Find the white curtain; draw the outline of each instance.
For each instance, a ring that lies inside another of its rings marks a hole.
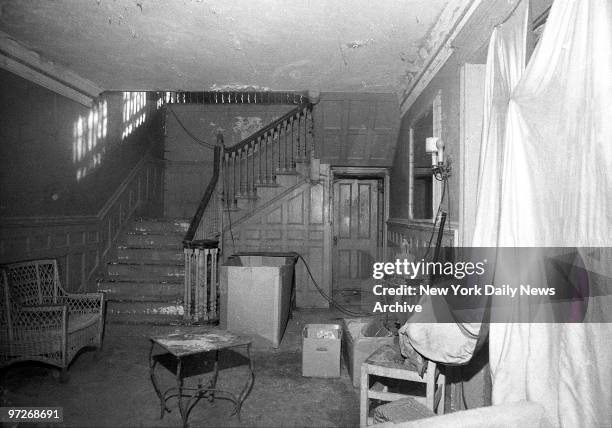
[[[491,39],[487,67],[486,98],[474,246],[534,246],[611,247],[612,242],[612,3],[608,0],[557,0],[553,5],[541,39],[524,71],[526,25],[525,10],[519,8],[513,18],[496,29]],[[493,382],[493,403],[497,404],[525,399],[540,402],[546,409],[549,422],[561,426],[612,426],[612,324],[598,323],[566,324],[490,324],[490,363]],[[610,276],[610,255],[603,250],[604,259],[584,255],[586,269]],[[603,296],[590,302],[587,319],[611,310],[609,297]]]

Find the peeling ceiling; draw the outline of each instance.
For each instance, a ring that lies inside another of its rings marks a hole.
[[[290,1],[272,0],[177,0],[173,1],[145,0],[0,0],[0,29],[45,58],[68,68],[108,90],[201,90],[254,88],[277,90],[299,90],[396,92],[400,82],[423,59],[422,45],[449,0],[294,0]]]

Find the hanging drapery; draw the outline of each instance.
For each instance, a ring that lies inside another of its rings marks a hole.
[[[526,24],[508,21],[493,33],[487,66],[487,92],[474,241],[474,246],[529,247],[612,247],[612,173],[612,23],[612,2],[605,0],[564,0],[553,3],[543,36],[521,78],[520,71],[523,63]],[[493,403],[497,404],[525,399],[541,403],[546,408],[548,420],[554,425],[571,426],[612,426],[612,354],[612,324],[586,322],[578,324],[491,324],[489,336],[490,362],[493,384]],[[610,252],[604,249],[595,251],[580,250],[586,270],[610,279]],[[589,298],[586,320],[597,320],[597,314],[611,310],[610,297]],[[610,280],[602,285],[610,295]],[[516,299],[517,311],[521,310],[522,300]]]

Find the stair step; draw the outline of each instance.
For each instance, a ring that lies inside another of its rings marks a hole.
[[[149,248],[182,249],[182,239],[184,238],[184,234],[174,233],[146,233],[132,232],[125,235],[125,246],[132,248]]]
[[[237,199],[237,208],[240,210],[248,210],[252,209],[253,206],[256,200],[257,199]]]
[[[184,325],[184,321],[182,316],[172,315],[162,315],[156,314],[152,315],[144,314],[130,314],[120,313],[118,314],[107,314],[106,323],[112,324],[129,325],[141,325],[164,326],[173,326]]]
[[[237,200],[253,200],[257,199],[257,195],[255,194],[242,194],[238,195],[234,195]]]
[[[272,182],[268,183],[256,183],[255,186],[257,188],[268,188],[266,187],[275,188],[280,186],[276,183]]]
[[[184,276],[184,263],[164,264],[123,263],[110,263],[107,270],[110,277],[117,276],[134,276],[138,277],[142,276],[165,277],[170,277],[172,278]]]
[[[285,187],[289,187],[293,186],[299,182],[300,176],[295,174],[279,174],[276,178],[276,183],[280,185],[278,186]]]
[[[182,298],[184,294],[184,287],[182,283],[137,282],[128,282],[122,281],[114,282],[106,281],[98,284],[98,291],[105,293],[105,299],[108,301],[126,301],[151,302],[160,301],[165,302],[172,301],[176,301]]]
[[[294,169],[289,169],[285,170],[281,169],[277,169],[275,172],[275,175],[299,175],[299,173]]]
[[[281,193],[285,190],[285,187],[283,187],[278,185],[274,187],[268,187],[258,188],[258,196],[259,198],[258,203],[264,202],[269,200],[273,198],[275,196]]]
[[[158,263],[162,264],[166,263],[170,264],[174,262],[184,262],[184,254],[182,249],[144,248],[137,248],[119,247],[117,251],[118,261],[121,262],[143,262],[147,264],[154,264]]]
[[[175,301],[161,302],[116,302],[110,301],[107,305],[107,320],[112,323],[116,323],[139,324],[143,323],[158,324],[179,324],[182,320],[183,310],[183,306]]]
[[[185,219],[138,219],[133,222],[133,230],[139,232],[174,232],[183,234],[186,233],[189,227],[190,221]]]

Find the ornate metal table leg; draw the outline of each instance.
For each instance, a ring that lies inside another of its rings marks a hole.
[[[178,406],[181,417],[183,423],[183,427],[187,427],[187,410],[184,406],[183,401],[183,389],[182,366],[182,361],[180,357],[178,359],[177,366],[176,378],[177,386],[178,402]]]
[[[219,372],[219,351],[217,350],[216,349],[215,354],[214,369],[212,377],[210,381],[210,384],[209,389],[215,390]],[[210,391],[209,394],[208,398],[209,402],[213,402],[215,397],[214,398],[215,391]]]
[[[250,344],[246,344],[247,357],[249,360],[249,368],[250,372],[246,383],[243,389],[237,398],[235,408],[233,414],[236,414],[240,421],[240,415],[241,407],[243,403],[246,399],[250,392],[254,384],[254,378],[255,380],[253,361],[250,352]]]
[[[160,390],[157,384],[157,380],[155,374],[155,367],[157,363],[153,356],[153,351],[155,344],[152,340],[149,355],[150,378],[155,391],[160,401],[160,419],[162,419],[165,411],[171,412],[167,407],[165,399]]]

